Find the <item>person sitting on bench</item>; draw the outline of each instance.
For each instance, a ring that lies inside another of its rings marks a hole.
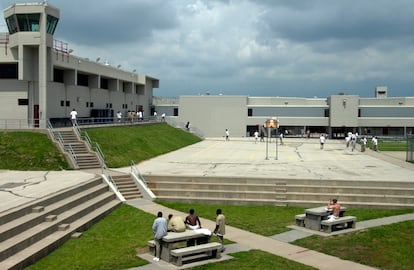
[[[183,232],[186,230],[186,226],[184,222],[184,219],[180,216],[174,216],[171,214],[169,214],[168,219],[168,231],[173,232]]]
[[[329,221],[332,221],[338,218],[339,218],[341,206],[337,201],[337,199],[331,199],[333,200],[329,200],[327,208],[328,211],[332,211],[332,214],[327,217],[328,222]]]

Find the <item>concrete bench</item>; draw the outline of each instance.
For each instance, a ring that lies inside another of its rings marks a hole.
[[[155,257],[155,241],[153,240],[151,240],[147,242],[147,244],[150,254],[153,254]]]
[[[203,244],[176,249],[170,251],[172,258],[172,263],[177,264],[175,265],[180,266],[185,262],[189,261],[193,261],[204,258],[217,258],[217,259],[221,257],[221,252],[222,244],[215,242]]]
[[[355,228],[356,224],[356,219],[358,219],[354,216],[343,216],[345,217],[340,217],[334,220],[330,221],[326,220],[322,220],[321,223],[322,230],[325,232],[330,233],[339,226],[341,226],[344,228]]]
[[[296,225],[301,227],[305,227],[305,221],[304,223],[306,215],[304,214],[299,214],[295,216],[296,224]]]

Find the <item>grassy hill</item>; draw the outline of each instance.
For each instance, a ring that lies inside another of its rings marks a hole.
[[[70,168],[64,157],[49,138],[45,134],[34,132],[0,132],[0,169],[18,170],[25,171],[30,170],[34,171],[39,170],[57,170],[68,169]]]
[[[104,154],[107,165],[112,168],[129,166],[132,159],[136,163],[166,153],[176,150],[183,147],[201,141],[198,137],[179,129],[174,128],[166,124],[161,123],[160,124],[133,126],[111,127],[88,129],[86,131],[92,140],[99,144]],[[70,168],[63,155],[49,138],[45,134],[37,132],[0,132],[0,169],[19,170],[25,171],[30,170],[55,170],[70,169]]]

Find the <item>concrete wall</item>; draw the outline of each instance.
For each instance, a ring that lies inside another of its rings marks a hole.
[[[328,98],[328,103],[330,106],[329,119],[330,117],[330,127],[341,127],[343,126],[348,127],[356,127],[358,124],[358,112],[359,98],[358,96],[344,95],[333,95]]]
[[[247,96],[182,96],[179,102],[180,104],[178,121],[186,123],[188,120],[193,128],[195,127],[203,131],[205,136],[210,137],[222,137],[225,133],[225,129],[229,129],[230,136],[241,137],[246,135],[247,103]]]

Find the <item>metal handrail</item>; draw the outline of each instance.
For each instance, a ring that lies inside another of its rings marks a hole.
[[[65,147],[64,141],[61,135],[61,133],[56,131],[53,127],[53,126],[49,120],[48,119],[46,123],[46,127],[49,131],[49,132],[53,137],[53,139],[57,141],[63,151],[66,151],[69,155],[70,159],[72,160],[73,164],[76,164],[77,157],[74,150],[73,149],[71,144],[69,144],[66,146]]]
[[[67,153],[68,151],[71,157],[72,157],[76,164],[77,159],[77,156],[75,152],[72,147],[72,144],[68,144],[65,149],[66,149]]]
[[[147,183],[137,167],[136,166],[135,162],[132,159],[131,162],[131,174],[135,175],[135,177],[139,180],[147,187],[148,187],[148,183]]]

